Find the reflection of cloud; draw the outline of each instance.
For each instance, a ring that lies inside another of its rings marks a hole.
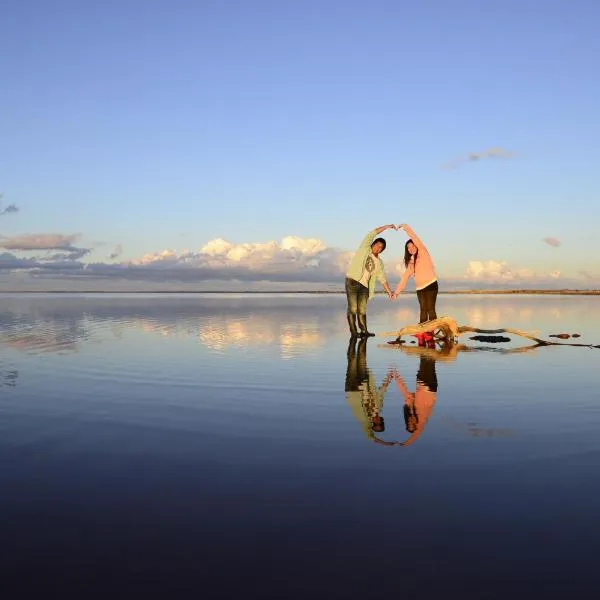
[[[323,336],[317,331],[309,329],[304,330],[296,326],[295,328],[285,328],[280,337],[281,354],[283,358],[292,358],[301,351],[305,350],[307,351],[319,346],[323,343]]]
[[[5,365],[0,364],[0,387],[5,387],[12,388],[16,387],[19,374],[18,370],[14,368],[3,366]]]
[[[502,321],[503,316],[502,311],[496,308],[489,308],[485,309],[481,307],[474,307],[466,310],[468,324],[474,327],[482,328],[484,324],[488,327],[499,325]]]
[[[250,346],[279,344],[282,358],[290,358],[302,350],[317,347],[323,343],[324,338],[315,325],[305,324],[288,324],[265,317],[251,315],[244,319],[233,319],[225,317],[218,319],[212,319],[202,327],[199,336],[203,344],[214,351],[223,352],[229,348],[249,348]]]

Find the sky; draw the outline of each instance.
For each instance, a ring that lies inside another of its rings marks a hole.
[[[471,0],[194,0],[0,0],[0,289],[204,289],[341,287],[348,259],[369,229],[388,223],[408,223],[421,236],[434,258],[442,289],[500,287],[600,288],[599,186],[596,174],[600,158],[600,81],[598,75],[600,4],[595,0],[507,0],[487,3]],[[405,235],[392,230],[383,256],[390,281],[399,279]]]

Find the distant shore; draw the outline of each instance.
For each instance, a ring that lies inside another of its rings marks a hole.
[[[298,290],[294,291],[284,290],[265,290],[237,291],[215,290],[146,290],[124,291],[100,290],[0,290],[0,294],[124,294],[234,294],[240,295],[247,294],[292,294],[315,295],[337,295],[344,294],[344,290],[325,290],[321,291],[307,290]],[[600,295],[600,290],[558,289],[483,289],[479,290],[454,290],[440,291],[440,295],[572,295]],[[408,291],[403,294],[414,294],[414,291]],[[378,295],[385,295],[385,292],[377,292]]]

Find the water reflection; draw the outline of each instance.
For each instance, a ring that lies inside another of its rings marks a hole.
[[[76,352],[83,342],[99,343],[109,339],[119,339],[131,332],[170,338],[179,337],[193,338],[205,348],[217,354],[223,354],[230,350],[248,350],[253,347],[279,346],[280,358],[287,359],[322,348],[335,337],[345,335],[344,296],[247,297],[132,295],[0,295],[0,344],[26,353],[59,352]],[[547,329],[548,324],[559,318],[574,331],[585,318],[586,328],[597,321],[598,305],[585,298],[549,298],[539,299],[515,298],[510,300],[456,297],[444,299],[446,310],[460,321],[476,326],[493,327],[497,325],[534,326],[549,333],[556,329]],[[410,322],[414,320],[414,310],[378,302],[374,305],[373,318],[377,329],[384,330],[392,322]],[[437,360],[453,360],[459,352],[471,351],[474,347],[460,346],[433,350]],[[504,352],[508,350],[488,346],[481,350]],[[527,349],[509,350],[522,353]],[[404,347],[403,352],[414,352]]]
[[[271,318],[253,315],[249,315],[244,318],[230,318],[224,317],[209,320],[200,330],[199,335],[201,342],[211,350],[222,353],[230,348],[247,349],[251,346],[264,345],[278,345],[280,349],[280,354],[283,359],[291,358],[301,351],[311,350],[320,346],[324,343],[324,338],[316,323],[275,321]]]
[[[454,362],[460,352],[488,351],[490,348],[483,346],[470,347],[462,344],[429,343],[417,346],[399,346],[379,345],[378,348],[394,348],[405,354],[416,356],[418,360],[414,388],[407,382],[408,378],[402,375],[396,366],[390,366],[382,383],[378,387],[376,379],[367,362],[367,340],[360,340],[357,346],[355,341],[351,340],[347,352],[347,365],[345,381],[346,400],[367,438],[376,443],[388,446],[410,446],[421,436],[434,412],[439,386],[436,362]],[[385,432],[385,421],[383,416],[384,398],[391,382],[395,383],[403,399],[403,415],[407,438],[403,440],[386,441],[376,434]],[[461,423],[453,419],[446,418],[447,424],[456,430],[477,438],[504,437],[511,435],[511,430],[486,427],[480,427],[476,422]],[[540,345],[535,344],[525,347],[491,350],[504,354],[516,354],[535,351]]]
[[[16,387],[19,374],[19,371],[16,369],[11,367],[7,368],[0,364],[0,387],[7,387],[12,388]]]
[[[506,348],[495,346],[488,344],[474,345],[470,345],[462,343],[454,343],[447,341],[440,341],[424,346],[413,346],[404,344],[398,345],[381,344],[377,347],[399,351],[405,354],[426,357],[434,361],[449,362],[455,362],[460,353],[486,352],[502,354],[514,354],[531,353],[546,346],[536,343],[523,346]]]
[[[65,352],[77,352],[82,342],[100,343],[108,339],[122,339],[127,332],[138,332],[164,337],[182,337],[195,338],[202,346],[216,353],[223,353],[229,350],[247,350],[255,346],[279,346],[281,358],[288,359],[321,346],[343,322],[343,313],[337,311],[330,298],[319,299],[291,298],[244,298],[236,299],[120,296],[102,297],[69,296],[61,297],[23,297],[3,297],[0,312],[0,345],[28,353]]]
[[[386,444],[374,434],[385,431],[384,419],[382,415],[384,396],[392,379],[391,373],[388,374],[380,386],[378,386],[375,377],[367,365],[367,338],[361,339],[357,343],[355,338],[351,338],[347,352],[347,364],[345,384],[346,399],[354,415],[368,439]]]
[[[416,376],[415,392],[411,392],[399,372],[395,369],[389,370],[392,376],[404,398],[403,412],[406,430],[411,436],[400,445],[407,446],[415,442],[422,433],[432,414],[437,398],[438,384],[436,370],[436,361],[422,353],[419,362],[419,366]]]
[[[431,415],[435,405],[438,386],[435,364],[435,360],[425,355],[420,356],[419,366],[416,376],[416,387],[414,393],[409,390],[403,378],[395,367],[391,366],[379,387],[373,373],[367,366],[367,338],[357,342],[351,338],[347,352],[347,365],[345,381],[346,400],[367,438],[377,443],[388,446],[409,446],[421,435]],[[386,441],[375,434],[385,432],[385,421],[382,415],[385,395],[392,381],[395,381],[404,399],[403,411],[406,429],[410,436],[404,441]]]

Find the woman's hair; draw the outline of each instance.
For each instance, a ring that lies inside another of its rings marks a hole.
[[[403,413],[407,432],[412,433],[416,432],[418,421],[418,416],[413,406],[407,405],[409,404],[404,404],[403,409]]]
[[[411,243],[415,244],[414,243],[411,238],[405,243],[404,263],[407,269],[414,255],[414,262],[416,263],[416,261],[418,254],[418,248],[415,254],[411,255],[408,249],[408,245]]]

